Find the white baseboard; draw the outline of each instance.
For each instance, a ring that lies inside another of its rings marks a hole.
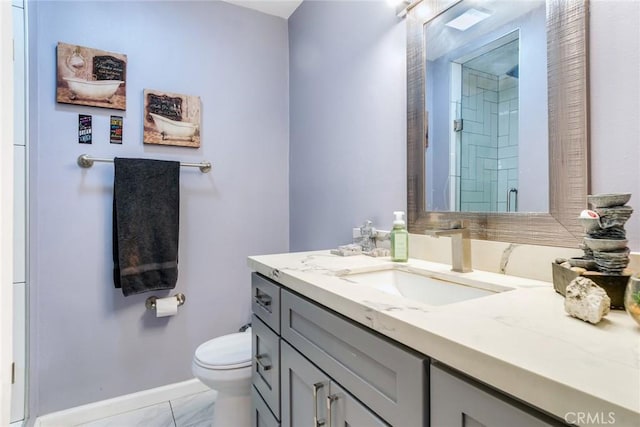
[[[121,396],[72,408],[38,417],[34,423],[34,427],[50,427],[73,426],[135,410],[190,395],[210,390],[209,388],[196,379],[182,382]]]

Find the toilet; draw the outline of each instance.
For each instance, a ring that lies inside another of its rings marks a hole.
[[[213,427],[250,427],[250,407],[252,340],[251,327],[244,332],[231,334],[212,339],[202,344],[196,349],[192,364],[192,371],[195,377],[210,388],[218,392],[214,409]]]

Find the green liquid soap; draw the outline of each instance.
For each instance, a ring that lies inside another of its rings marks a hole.
[[[409,246],[408,237],[408,233],[404,219],[404,212],[400,211],[394,212],[395,219],[393,224],[393,228],[391,232],[391,260],[395,262],[408,262],[408,244]]]

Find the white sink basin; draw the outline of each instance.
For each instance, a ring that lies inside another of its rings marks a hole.
[[[491,284],[472,284],[454,283],[457,277],[437,278],[433,272],[412,272],[389,268],[372,272],[352,273],[342,276],[343,279],[349,282],[369,287],[390,294],[418,301],[433,306],[444,305],[495,294],[499,292],[511,290],[512,288]]]

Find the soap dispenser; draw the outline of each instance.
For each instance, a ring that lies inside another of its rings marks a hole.
[[[397,262],[406,262],[408,259],[408,234],[404,218],[404,211],[395,211],[394,213],[395,219],[393,223],[393,228],[391,232],[391,260]]]

